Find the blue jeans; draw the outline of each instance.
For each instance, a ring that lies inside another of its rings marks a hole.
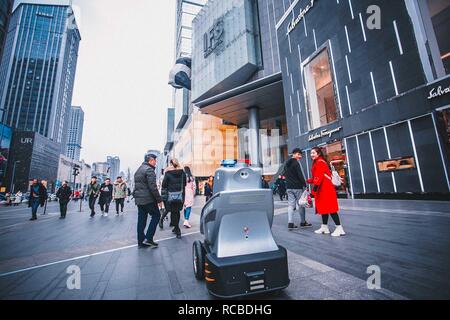
[[[190,218],[192,208],[190,207],[186,208],[185,209],[184,214],[185,220],[189,220]]]
[[[32,199],[30,200],[31,202],[32,214],[32,218],[37,218],[37,212],[40,205],[40,203],[39,199]]]
[[[146,238],[149,241],[153,241],[154,236],[161,216],[157,203],[151,203],[143,206],[138,206],[138,215],[137,232],[138,244],[142,244]],[[145,235],[145,229],[147,222],[148,215],[152,216],[151,217],[151,221],[147,230]]]

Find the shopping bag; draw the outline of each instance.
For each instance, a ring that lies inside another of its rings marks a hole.
[[[341,187],[342,183],[342,182],[341,178],[339,174],[333,165],[331,165],[332,175],[331,180],[334,186],[337,187]]]
[[[313,207],[313,204],[310,192],[307,190],[305,190],[300,198],[298,202],[300,207],[311,208]]]

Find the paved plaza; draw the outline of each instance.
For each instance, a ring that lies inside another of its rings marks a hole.
[[[191,247],[194,240],[202,239],[199,230],[199,215],[204,201],[203,197],[198,197],[193,212],[192,229],[184,229],[182,240],[175,239],[167,223],[165,229],[156,233],[161,247],[157,249],[137,249],[135,235],[137,213],[134,205],[127,203],[126,214],[118,216],[113,213],[106,217],[97,216],[91,220],[86,205],[79,213],[79,203],[71,204],[67,220],[60,220],[56,203],[49,204],[46,216],[39,216],[38,222],[29,222],[29,209],[24,207],[0,207],[0,299],[72,299],[81,300],[150,299],[179,300],[214,299],[208,293],[203,282],[196,281],[192,269]],[[341,200],[343,224],[348,235],[338,239],[314,234],[314,228],[289,232],[287,228],[287,203],[276,201],[273,231],[276,241],[288,249],[291,285],[281,293],[255,297],[259,299],[290,299],[301,300],[320,299],[359,300],[446,299],[450,298],[450,280],[446,268],[450,263],[450,203],[417,201],[357,200]],[[369,276],[367,268],[374,265],[381,269],[381,290],[369,290],[366,282]],[[68,290],[67,283],[69,266],[78,266],[81,271],[81,290]],[[308,209],[307,216],[316,229],[320,226],[320,218]]]

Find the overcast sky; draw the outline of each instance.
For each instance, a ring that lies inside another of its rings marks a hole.
[[[73,0],[74,9],[81,33],[82,40],[80,44],[79,57],[72,105],[81,105],[85,113],[82,157],[88,163],[106,161],[106,155],[112,155],[121,157],[121,169],[126,170],[128,166],[135,170],[143,160],[144,153],[150,149],[162,149],[165,143],[166,111],[172,102],[171,88],[167,85],[169,71],[173,65],[174,51],[175,0]],[[21,2],[55,4],[68,4],[69,0],[16,0],[16,5]]]

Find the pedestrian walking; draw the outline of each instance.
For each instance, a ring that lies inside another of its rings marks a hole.
[[[125,201],[126,198],[128,193],[128,189],[127,185],[125,181],[123,181],[123,178],[119,176],[114,184],[113,191],[113,198],[115,202],[116,206],[116,215],[119,215],[119,208],[121,213],[124,213],[124,209]]]
[[[167,188],[163,188],[162,185],[163,179],[164,181],[164,176],[161,177],[160,186],[160,192],[162,200],[164,204],[164,208],[161,208],[160,211],[161,215],[160,219],[159,224],[160,229],[164,229],[164,222],[166,219],[166,218],[170,212],[168,211],[169,207],[167,202],[168,198],[168,192]]]
[[[91,215],[90,216],[91,218],[95,216],[95,204],[100,192],[100,185],[97,181],[97,177],[93,176],[89,185],[88,184],[87,192],[87,196],[89,203],[89,207],[91,211]]]
[[[170,211],[171,217],[171,225],[173,228],[172,232],[175,233],[177,238],[181,240],[181,231],[179,226],[180,220],[180,213],[183,208],[185,198],[186,176],[177,159],[172,159],[170,162],[170,165],[166,170],[163,182],[162,184],[162,188],[166,188],[168,193],[168,200],[167,202],[168,208],[165,208]]]
[[[137,235],[138,241],[138,246],[141,248],[146,247],[157,248],[158,244],[153,239],[157,228],[160,217],[160,208],[163,208],[163,204],[162,199],[157,187],[155,170],[157,161],[157,156],[152,153],[147,153],[144,158],[144,162],[135,173],[134,180],[135,188],[133,194],[138,210]],[[151,215],[151,221],[145,234],[145,231],[148,215]]]
[[[12,202],[11,199],[11,195],[10,193],[6,193],[5,196],[5,206],[11,206]]]
[[[191,224],[190,223],[190,219],[192,208],[193,207],[196,193],[196,186],[195,179],[191,172],[191,170],[187,165],[184,169],[186,177],[185,197],[184,204],[184,224],[183,222],[184,227],[188,228],[192,228]]]
[[[62,185],[58,190],[56,194],[57,197],[59,201],[60,211],[60,215],[61,213],[60,219],[65,219],[66,217],[68,204],[70,203],[72,196],[72,191],[70,187],[68,185],[68,181],[64,181]]]
[[[302,152],[299,148],[295,148],[292,153],[292,158],[288,160],[286,164],[285,163],[284,175],[286,179],[286,184],[288,200],[288,229],[291,230],[299,228],[294,223],[294,211],[298,210],[300,214],[301,220],[300,228],[305,228],[312,227],[312,225],[306,221],[306,208],[299,205],[299,201],[303,193],[306,188],[306,182],[300,162],[302,158]]]
[[[284,177],[280,175],[276,181],[275,183],[276,189],[276,193],[278,193],[280,200],[280,201],[284,201],[286,196],[286,182]]]
[[[18,191],[15,196],[14,202],[14,206],[18,206],[20,205],[22,201],[23,195],[21,191]]]
[[[332,173],[327,163],[322,149],[317,147],[312,149],[311,156],[313,162],[312,169],[312,178],[307,181],[308,183],[313,185],[312,193],[315,199],[315,203],[316,213],[322,216],[322,227],[314,232],[317,234],[331,234],[328,225],[329,216],[331,216],[336,225],[336,229],[331,236],[337,237],[346,235],[342,226],[338,212],[339,210],[337,195],[335,187],[332,182]]]
[[[213,195],[213,194],[214,177],[210,176],[208,180],[204,185],[204,193],[206,197],[206,202],[208,202],[211,198]]]
[[[108,177],[103,184],[101,186],[99,196],[99,205],[103,214],[101,215],[107,217],[109,212],[110,203],[112,202],[113,196],[113,186],[111,185],[111,181]]]
[[[47,190],[43,184],[41,183],[36,179],[34,179],[30,187],[30,197],[28,205],[32,210],[32,217],[29,221],[33,221],[37,220],[37,212],[39,207],[44,207],[48,197]]]

